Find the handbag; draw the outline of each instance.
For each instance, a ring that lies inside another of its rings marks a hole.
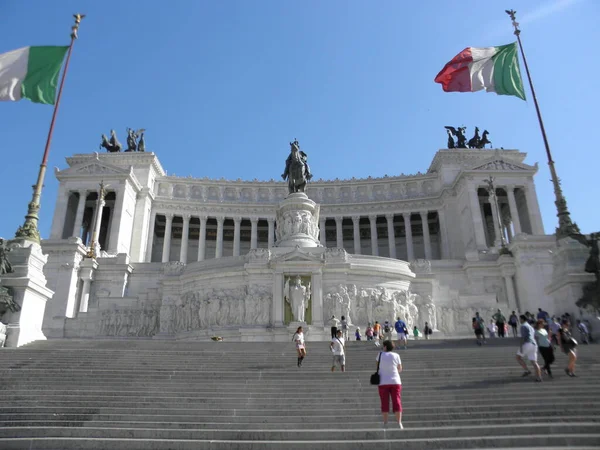
[[[381,352],[380,352],[377,365],[377,372],[371,375],[370,380],[370,384],[373,385],[378,385],[380,384],[379,365],[380,367]]]

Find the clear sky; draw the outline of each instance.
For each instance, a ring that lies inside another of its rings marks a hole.
[[[541,163],[536,183],[546,231],[552,233],[557,222],[544,149],[529,89],[527,103],[517,98],[483,93],[446,93],[432,80],[445,63],[464,48],[502,45],[515,40],[505,8],[517,9],[524,43],[553,153],[573,218],[586,233],[600,229],[600,209],[594,203],[598,173],[598,129],[600,94],[598,87],[600,27],[600,2],[593,0],[462,0],[457,2],[425,0],[419,2],[336,0],[281,1],[273,0],[206,1],[202,0],[143,1],[125,0],[80,1],[4,0],[0,2],[0,53],[29,45],[67,45],[74,12],[86,13],[73,54],[53,139],[42,204],[40,227],[43,238],[49,235],[57,188],[53,167],[65,168],[68,155],[98,151],[100,135],[114,128],[124,144],[126,127],[145,128],[147,149],[156,153],[169,174],[198,177],[267,180],[281,175],[291,139],[298,138],[316,178],[332,179],[425,172],[437,149],[447,146],[444,125],[465,125],[470,138],[474,126],[489,130],[493,145],[528,152],[527,163]],[[23,220],[42,155],[53,107],[24,101],[0,103],[0,236],[11,238]]]

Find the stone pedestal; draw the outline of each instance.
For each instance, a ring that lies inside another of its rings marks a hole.
[[[570,238],[566,238],[558,241],[557,249],[553,250],[552,259],[553,264],[552,277],[552,282],[545,289],[546,294],[552,297],[554,302],[554,311],[562,313],[569,312],[572,316],[577,317],[575,313],[578,309],[575,303],[581,298],[583,294],[582,289],[584,285],[595,280],[594,274],[585,272],[585,263],[589,255],[589,248]]]
[[[276,221],[276,247],[318,247],[322,246],[319,240],[319,205],[309,199],[307,195],[303,193],[291,193],[279,205]]]
[[[7,325],[6,339],[5,346],[10,347],[18,347],[36,340],[45,340],[46,338],[42,330],[42,326],[46,304],[55,293],[46,287],[46,279],[42,270],[47,260],[47,256],[43,254],[40,245],[30,241],[17,239],[10,242],[8,246],[12,249],[8,255],[14,272],[2,276],[1,285],[12,290],[14,300],[22,308],[17,312],[6,311],[1,320]]]

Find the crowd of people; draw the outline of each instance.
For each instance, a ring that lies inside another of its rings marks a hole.
[[[528,312],[517,316],[514,310],[507,319],[499,308],[487,324],[477,311],[472,320],[477,344],[482,345],[486,343],[485,337],[486,329],[489,336],[503,338],[509,335],[509,330],[512,330],[512,336],[520,338],[516,359],[524,370],[522,377],[526,377],[535,372],[535,382],[542,382],[542,374],[553,379],[552,366],[557,348],[568,357],[567,366],[564,370],[569,377],[575,377],[578,341],[573,337],[570,314],[552,317],[540,307],[536,316]],[[393,330],[397,333],[398,345],[406,349],[409,335],[409,331],[405,322],[399,316],[393,326],[388,320],[381,324],[377,321],[373,325],[369,323],[365,331],[366,340],[373,341],[377,347],[383,347],[377,358],[377,371],[380,380],[378,388],[381,404],[381,410],[384,426],[387,426],[390,409],[390,399],[397,424],[402,430],[401,379],[402,366],[400,356],[393,351],[395,347],[392,337]],[[332,353],[332,373],[338,367],[343,373],[346,369],[346,345],[349,340],[350,325],[343,315],[339,320],[334,316],[330,319],[331,331],[330,349]],[[306,348],[303,327],[299,326],[292,339],[297,349],[298,358],[297,364],[300,368],[306,355]],[[583,343],[592,342],[589,324],[577,319],[576,323]],[[423,334],[427,340],[433,331],[426,321]],[[360,341],[363,337],[360,328],[356,328],[354,335],[355,340]],[[417,340],[422,334],[414,325],[413,336]],[[544,362],[542,368],[538,363],[538,351]],[[528,368],[528,362],[533,370]]]

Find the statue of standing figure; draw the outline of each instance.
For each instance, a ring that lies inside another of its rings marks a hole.
[[[288,189],[289,193],[305,192],[305,188],[307,183],[312,177],[307,161],[307,154],[300,150],[299,144],[297,140],[290,143],[291,151],[286,161],[286,165],[282,177],[283,179],[288,181]]]
[[[301,278],[298,274],[293,280],[291,284],[287,281],[284,288],[284,296],[291,307],[294,320],[300,322],[305,322],[305,313],[310,297],[311,285],[303,286]]]

